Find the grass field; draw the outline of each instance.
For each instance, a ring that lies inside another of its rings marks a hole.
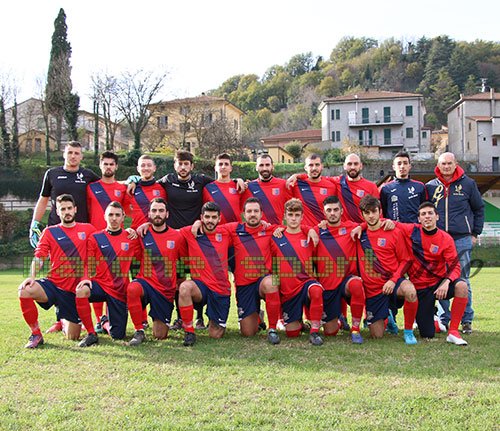
[[[167,341],[149,341],[138,348],[129,348],[102,335],[97,347],[81,349],[58,334],[45,335],[45,345],[34,352],[23,348],[29,334],[19,309],[16,289],[22,277],[14,271],[0,272],[0,430],[200,430],[326,430],[337,429],[372,430],[500,430],[499,344],[498,283],[500,269],[485,268],[473,280],[476,317],[473,334],[466,337],[470,346],[463,348],[447,344],[440,333],[434,341],[405,346],[401,336],[387,336],[381,341],[368,340],[361,346],[352,345],[345,333],[319,347],[310,346],[305,335],[296,341],[283,339],[279,346],[267,345],[264,333],[253,339],[243,339],[238,335],[235,308],[232,307],[228,333],[222,340],[211,340],[204,332],[198,333],[198,343],[192,348],[182,347],[182,333],[172,333]],[[54,312],[40,310],[40,324],[45,330],[53,320]]]

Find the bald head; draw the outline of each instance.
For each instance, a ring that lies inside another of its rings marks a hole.
[[[441,154],[438,159],[437,166],[442,176],[447,180],[453,177],[457,165],[455,155],[450,152],[446,152]]]
[[[346,173],[351,180],[355,180],[359,179],[363,166],[360,157],[356,154],[352,153],[347,155],[345,159],[343,167]]]

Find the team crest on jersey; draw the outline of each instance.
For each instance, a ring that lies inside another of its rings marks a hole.
[[[160,196],[160,191],[158,190],[153,190],[153,196],[157,197]]]
[[[347,233],[347,229],[345,227],[341,227],[343,228],[340,228],[338,232],[340,236],[341,235],[345,235]]]
[[[120,190],[116,190],[115,189],[114,194],[116,197],[121,197],[122,194]]]
[[[237,194],[237,190],[234,188],[229,188],[229,193],[233,195]]]
[[[308,246],[308,241],[306,240],[301,240],[301,246],[305,248],[309,247]]]
[[[130,250],[129,249],[129,243],[127,242],[122,242],[121,245],[121,250],[126,251]]]
[[[365,195],[365,191],[360,189],[356,191],[356,195],[359,197],[363,197]]]
[[[272,195],[274,196],[276,196],[280,195],[280,189],[278,188],[272,188]]]
[[[173,240],[168,240],[166,244],[167,249],[174,249],[175,247],[175,241]]]
[[[258,236],[266,236],[266,232],[267,231],[263,230],[258,232]]]
[[[431,244],[430,251],[433,254],[437,254],[439,250],[439,246],[437,245]]]
[[[386,239],[384,238],[378,238],[377,242],[378,246],[383,247],[387,246],[386,245]]]
[[[327,195],[327,193],[328,193],[326,188],[320,188],[320,194],[323,195]]]
[[[78,232],[77,234],[79,239],[81,240],[85,240],[86,238],[86,233],[84,232]]]
[[[218,242],[222,242],[223,236],[222,238],[222,234],[218,233],[215,236],[215,240]]]

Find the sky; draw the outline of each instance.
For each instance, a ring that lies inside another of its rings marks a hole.
[[[86,0],[18,0],[2,2],[0,33],[0,79],[14,82],[18,90],[18,102],[37,95],[36,80],[45,77],[48,66],[54,21],[61,7],[66,11],[68,30],[68,39],[72,47],[71,59],[73,88],[81,97],[81,108],[90,110],[91,75],[102,72],[115,74],[142,69],[169,73],[159,99],[166,100],[174,98],[195,96],[218,86],[232,75],[253,73],[260,76],[274,64],[284,65],[293,55],[308,52],[328,58],[333,48],[345,36],[370,37],[381,41],[392,37],[409,41],[446,34],[455,40],[472,41],[478,39],[500,41],[498,18],[500,14],[500,1],[484,0],[474,8],[475,3],[464,0],[423,0],[412,2],[402,0],[356,1],[321,0],[311,1],[254,0],[250,1],[226,0],[188,0],[180,1],[142,0]]]

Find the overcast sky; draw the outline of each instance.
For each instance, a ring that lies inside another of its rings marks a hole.
[[[90,110],[90,75],[100,71],[114,73],[142,68],[149,70],[167,70],[168,77],[161,99],[193,96],[217,87],[232,75],[254,73],[260,76],[273,64],[283,64],[296,54],[310,51],[326,58],[343,36],[364,36],[382,40],[389,38],[415,40],[423,36],[432,37],[445,34],[456,40],[472,41],[478,39],[500,41],[500,2],[491,0],[476,3],[464,0],[422,0],[414,2],[398,0],[366,1],[346,1],[324,0],[310,1],[254,0],[250,1],[226,0],[198,1],[66,0],[6,0],[1,5],[0,46],[0,76],[14,76],[20,91],[18,102],[35,95],[35,80],[47,72],[54,21],[61,6],[67,14],[68,38],[72,48],[71,58],[73,86],[82,98],[82,108]]]

